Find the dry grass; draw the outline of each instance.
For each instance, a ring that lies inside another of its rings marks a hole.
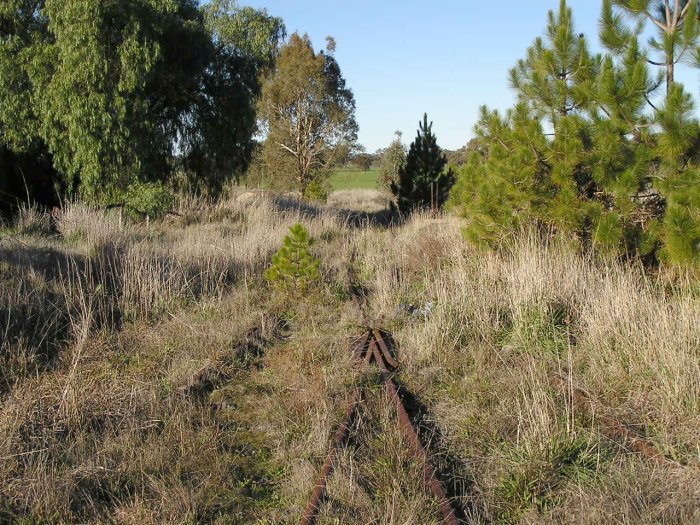
[[[14,238],[5,238],[1,253],[2,395],[0,402],[0,502],[0,513],[30,522],[110,522],[129,523],[244,522],[257,505],[265,505],[268,489],[248,485],[259,479],[277,480],[279,465],[259,459],[271,455],[268,442],[234,418],[223,418],[212,410],[207,397],[220,386],[248,376],[251,363],[281,338],[278,319],[286,306],[261,294],[260,274],[291,224],[304,219],[315,236],[340,227],[333,215],[321,211],[312,217],[302,208],[283,210],[267,197],[208,206],[195,202],[185,203],[173,225],[121,225],[117,216],[74,203],[64,210],[56,225],[59,236],[39,236],[28,225],[41,223],[42,218],[21,217]],[[256,458],[244,459],[251,450],[260,452]]]
[[[403,351],[403,380],[427,402],[452,452],[472,462],[473,489],[464,499],[464,506],[483,506],[482,520],[513,522],[647,522],[690,523],[700,518],[700,441],[697,431],[700,426],[700,298],[693,287],[666,288],[662,279],[644,278],[638,269],[596,262],[581,256],[562,243],[548,244],[525,235],[500,253],[477,253],[459,239],[459,224],[448,219],[417,218],[399,230],[361,238],[362,270],[371,286],[374,312],[392,312],[400,303],[435,304],[428,319],[397,314],[390,322]],[[659,470],[601,436],[597,420],[575,413],[568,399],[552,387],[551,377],[561,373],[590,391],[608,412],[628,424],[681,466]],[[607,504],[603,495],[612,487],[618,489]],[[639,480],[638,475],[655,477],[655,483]]]
[[[337,190],[331,193],[327,203],[329,206],[341,209],[347,209],[368,212],[376,212],[384,210],[389,207],[390,197],[386,194],[378,190],[368,189],[354,189],[352,190]]]
[[[55,223],[36,209],[27,210],[0,246],[0,367],[0,523],[295,523],[303,509],[353,384],[360,379],[347,352],[349,341],[359,333],[358,319],[349,304],[344,279],[350,260],[369,294],[371,316],[382,316],[398,342],[402,369],[397,379],[418,399],[413,413],[467,523],[697,523],[700,504],[700,295],[694,281],[645,276],[637,269],[583,257],[562,243],[546,244],[527,234],[498,253],[477,252],[464,243],[457,220],[419,216],[396,228],[353,227],[339,210],[354,205],[370,213],[380,212],[355,195],[320,208],[302,205],[292,199],[247,193],[216,204],[191,199],[180,203],[177,215],[162,224],[120,224],[118,216],[76,204],[69,205]],[[362,379],[370,385],[351,439],[341,455],[318,523],[438,524],[436,506],[422,487],[420,471],[411,460],[374,371]],[[323,280],[310,295],[293,299],[267,287],[260,276],[290,226],[300,220],[317,240],[314,249],[322,261]],[[578,411],[550,380],[555,373],[588,390],[602,409],[650,441],[676,464],[653,464],[601,434],[601,420]]]

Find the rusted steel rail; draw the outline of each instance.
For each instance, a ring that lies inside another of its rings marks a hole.
[[[301,523],[303,525],[314,523],[316,514],[325,494],[328,479],[332,472],[340,448],[348,436],[353,417],[358,403],[361,397],[361,390],[358,386],[353,392],[352,396],[345,413],[344,419],[337,431],[335,436],[334,443],[326,458],[315,487],[303,516]]]
[[[436,470],[431,464],[427,453],[421,442],[418,434],[410,419],[393,380],[392,372],[399,364],[392,352],[393,346],[387,333],[377,327],[367,329],[360,337],[352,350],[355,359],[363,368],[375,362],[381,373],[387,395],[396,408],[400,427],[407,439],[412,453],[421,464],[425,483],[437,500],[446,525],[458,525],[455,511],[441,484]],[[328,479],[331,474],[340,449],[347,438],[357,406],[362,396],[362,390],[358,385],[352,394],[342,422],[337,430],[332,447],[327,456],[312,494],[301,520],[301,525],[311,525],[315,522],[319,508],[325,496]],[[361,310],[359,300],[355,305]]]
[[[410,445],[414,455],[422,465],[425,484],[430,488],[438,503],[446,525],[459,525],[454,509],[441,484],[436,470],[431,464],[427,453],[422,444],[399,395],[391,374],[376,346],[381,347],[384,354],[391,356],[388,347],[379,333],[376,329],[374,334],[378,339],[373,351],[375,359],[380,369],[388,396],[393,402],[396,408],[400,425]]]

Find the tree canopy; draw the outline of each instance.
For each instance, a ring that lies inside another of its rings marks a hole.
[[[666,89],[668,95],[675,78],[675,66],[683,60],[700,66],[700,23],[698,19],[697,0],[677,0],[672,2],[668,0],[604,0],[601,21],[601,41],[613,53],[620,55],[632,46],[637,47],[641,33],[647,23],[652,24],[656,34],[649,41],[649,49],[645,52],[647,63],[663,68],[666,81]],[[630,15],[636,24],[632,27],[626,26],[622,14]]]
[[[511,72],[511,84],[519,97],[516,106],[502,115],[483,106],[476,130],[480,148],[472,153],[451,195],[451,206],[470,220],[466,230],[468,237],[478,243],[493,244],[517,229],[530,224],[550,233],[579,237],[583,244],[602,254],[614,256],[640,256],[649,261],[665,260],[678,264],[700,264],[700,209],[698,167],[700,160],[700,125],[692,114],[693,100],[672,77],[663,104],[656,106],[650,100],[668,76],[657,77],[650,72],[650,60],[637,41],[639,28],[625,26],[620,14],[612,11],[612,3],[605,1],[601,22],[603,43],[611,48],[609,55],[590,55],[585,36],[576,33],[570,8],[561,0],[558,12],[550,11],[545,38],[538,38]],[[650,17],[651,2],[617,2],[617,6]],[[694,8],[684,3],[680,12],[694,13]],[[678,26],[687,31],[694,23]]]
[[[292,182],[304,198],[323,192],[319,187],[329,168],[345,160],[356,141],[358,128],[355,118],[355,101],[352,91],[347,87],[334,55],[335,43],[331,38],[326,52],[315,52],[308,36],[294,33],[286,44],[282,46],[274,69],[263,82],[262,94],[258,108],[261,127],[265,134],[261,157],[266,170],[271,178],[283,183]]]
[[[164,181],[176,170],[184,170],[196,189],[218,192],[224,181],[240,174],[250,160],[255,123],[255,101],[260,91],[259,74],[272,63],[285,28],[281,20],[262,11],[239,7],[232,0],[215,0],[200,7],[196,0],[9,0],[0,7],[0,139],[4,148],[17,154],[32,149],[45,151],[65,186],[93,201],[112,202],[122,199],[133,182]]]

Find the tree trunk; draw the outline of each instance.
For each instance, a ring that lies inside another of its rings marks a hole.
[[[307,186],[304,174],[300,171],[297,177],[298,188],[299,190],[300,196],[303,200],[304,199],[306,195],[306,186]]]
[[[671,86],[674,82],[674,69],[675,65],[673,62],[672,57],[668,62],[666,68],[667,66],[667,76],[666,87],[667,97],[670,92]]]

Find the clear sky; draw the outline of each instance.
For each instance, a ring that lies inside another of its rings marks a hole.
[[[283,17],[289,34],[295,31],[309,34],[317,51],[325,46],[325,36],[332,35],[337,42],[336,56],[344,76],[356,99],[360,142],[371,152],[390,143],[395,130],[402,130],[404,143],[411,143],[424,111],[434,123],[433,129],[442,148],[455,149],[464,145],[472,136],[480,105],[503,109],[512,105],[514,97],[508,86],[508,71],[518,59],[524,57],[526,49],[545,29],[547,10],[558,8],[559,0],[431,0],[240,0],[240,4],[267,8],[270,14]],[[593,52],[600,51],[598,36],[599,0],[569,0],[578,31],[586,35]],[[676,76],[698,99],[699,72],[681,65]]]

